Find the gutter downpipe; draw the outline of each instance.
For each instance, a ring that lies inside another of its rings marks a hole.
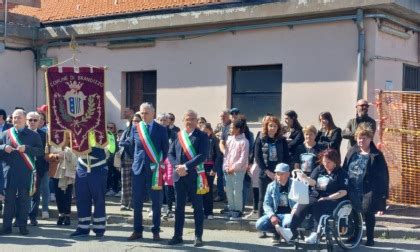
[[[365,48],[365,37],[364,16],[363,9],[359,9],[357,10],[356,19],[356,23],[358,31],[358,45],[357,66],[357,100],[361,99],[363,98],[364,70]]]

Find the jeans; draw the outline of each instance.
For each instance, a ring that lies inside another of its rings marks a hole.
[[[226,174],[226,193],[228,200],[228,209],[232,211],[237,211],[242,212],[243,208],[243,188],[245,171],[239,171],[241,172],[236,172],[233,174]]]
[[[40,179],[40,185],[39,189],[41,194],[42,200],[42,210],[43,212],[47,212],[48,211],[49,201],[50,190],[49,183],[50,180],[48,172],[46,172]]]
[[[50,192],[49,187],[49,177],[47,172],[46,172],[37,178],[37,190],[31,199],[31,203],[29,215],[28,215],[31,220],[35,220],[37,219],[39,206],[41,199],[40,199],[42,196],[42,211],[44,212],[48,212],[49,196]]]
[[[258,219],[256,223],[256,227],[257,231],[264,232],[276,233],[276,231],[274,226],[271,222],[270,218],[268,215],[264,215]],[[279,217],[280,223],[279,223],[282,227],[286,227],[289,226],[290,222],[291,222],[292,216],[291,214],[277,214],[278,219]]]

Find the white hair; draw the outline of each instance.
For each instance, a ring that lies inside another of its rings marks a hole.
[[[27,117],[34,117],[39,120],[40,118],[40,114],[38,112],[33,111],[29,112],[26,116]]]
[[[151,103],[145,102],[141,104],[139,109],[141,110],[143,108],[147,109],[153,112],[155,112],[155,109]]]
[[[198,118],[198,114],[193,110],[190,109],[188,110],[184,113],[183,118],[184,119],[187,117],[192,115],[193,116],[196,118]]]

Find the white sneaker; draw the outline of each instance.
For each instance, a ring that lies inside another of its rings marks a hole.
[[[208,215],[207,218],[209,220],[213,220],[214,218],[214,216],[212,215]]]
[[[151,211],[148,213],[148,217],[152,217],[153,215],[153,211]]]
[[[46,212],[42,212],[41,220],[42,219],[49,219],[49,214],[46,210]]]
[[[305,243],[312,244],[316,244],[317,242],[318,236],[316,232],[313,232],[309,235],[311,236],[309,236],[304,239]]]
[[[115,194],[116,193],[112,190],[110,190],[104,195],[109,196],[114,196]]]
[[[276,226],[275,224],[275,229],[277,232],[279,234],[284,238],[286,242],[290,242],[293,236],[293,234],[290,228],[284,228],[277,224]]]
[[[168,212],[168,206],[167,205],[163,205],[161,208],[161,213],[163,214],[167,214]]]
[[[117,197],[121,197],[121,191],[120,191],[114,194],[116,195],[113,196]]]

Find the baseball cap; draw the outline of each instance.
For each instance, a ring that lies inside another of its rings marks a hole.
[[[241,111],[237,108],[234,108],[230,109],[229,113],[232,114],[239,114],[240,112]]]
[[[289,165],[288,165],[284,163],[280,163],[276,165],[274,172],[289,172],[290,170],[290,169]]]

